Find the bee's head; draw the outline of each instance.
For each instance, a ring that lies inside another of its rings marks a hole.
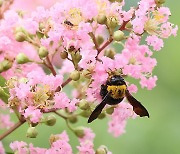
[[[108,84],[113,85],[124,85],[125,83],[124,78],[123,80],[122,76],[118,75],[113,75],[109,80]]]

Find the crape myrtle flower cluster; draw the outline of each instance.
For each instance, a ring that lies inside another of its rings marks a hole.
[[[95,150],[93,142],[95,135],[91,129],[81,126],[73,127],[73,123],[76,123],[80,117],[88,118],[97,104],[102,101],[100,94],[101,85],[106,83],[110,73],[118,74],[122,75],[125,79],[132,78],[138,80],[141,87],[151,90],[156,86],[157,76],[152,73],[157,62],[153,55],[156,51],[160,51],[164,45],[163,40],[171,36],[176,36],[178,27],[168,21],[171,13],[168,7],[164,6],[164,0],[140,0],[137,5],[126,10],[123,8],[127,5],[125,0],[62,0],[47,9],[43,7],[37,7],[34,11],[27,13],[13,9],[9,9],[14,0],[0,2],[0,66],[1,80],[5,82],[0,88],[0,129],[6,129],[0,137],[1,141],[12,132],[26,122],[30,125],[25,135],[30,138],[35,138],[38,134],[37,125],[42,124],[50,126],[54,126],[58,117],[62,118],[66,121],[67,127],[79,138],[79,145],[76,146],[79,153],[99,154],[112,153],[102,144]],[[65,153],[69,154],[73,153],[66,130],[60,134],[49,136],[50,148],[44,148],[35,147],[22,141],[12,141],[10,147],[13,152],[21,154],[28,153],[38,154],[41,153]],[[97,119],[109,118],[108,130],[115,138],[124,133],[127,119],[136,117],[132,106],[125,100],[118,105],[112,106],[107,105]],[[136,84],[126,82],[130,93],[136,93],[138,89]],[[19,121],[15,124],[9,119],[12,114],[16,115]],[[118,48],[114,49],[109,46],[115,42],[122,50]],[[72,90],[68,94],[63,90],[66,85]],[[0,142],[0,153],[5,153],[2,142]],[[47,115],[44,113],[51,113]]]

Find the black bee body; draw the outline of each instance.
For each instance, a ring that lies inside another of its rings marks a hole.
[[[127,89],[127,86],[124,80],[125,79],[121,77],[123,76],[118,75],[114,75],[110,77],[109,77],[105,84],[101,85],[100,95],[102,96],[102,102],[98,105],[97,106],[90,116],[88,120],[88,123],[92,122],[94,120],[98,117],[102,110],[104,108],[106,104],[111,105],[116,105],[120,103],[124,98],[125,97],[126,97],[128,101],[133,107],[134,112],[140,116],[142,117],[144,116],[148,116],[149,118],[149,114],[145,107],[131,95]]]

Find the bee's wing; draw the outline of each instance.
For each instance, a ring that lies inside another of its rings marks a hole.
[[[133,110],[136,114],[140,116],[140,117],[147,116],[149,117],[149,114],[145,107],[137,100],[130,94],[128,90],[126,90],[125,94],[127,99],[132,106],[133,106]]]
[[[91,114],[88,120],[88,123],[90,123],[97,118],[102,111],[102,110],[106,104],[106,99],[109,94],[108,92],[104,98],[103,98],[102,102],[98,105],[96,107],[92,113]]]

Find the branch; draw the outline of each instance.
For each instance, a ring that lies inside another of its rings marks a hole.
[[[46,65],[51,71],[54,76],[56,76],[56,72],[48,56],[47,55],[46,59],[49,65]]]
[[[14,126],[9,129],[1,135],[0,136],[0,141],[10,134],[15,130],[21,126],[21,125],[25,123],[25,120],[21,120],[23,121],[18,121]]]

